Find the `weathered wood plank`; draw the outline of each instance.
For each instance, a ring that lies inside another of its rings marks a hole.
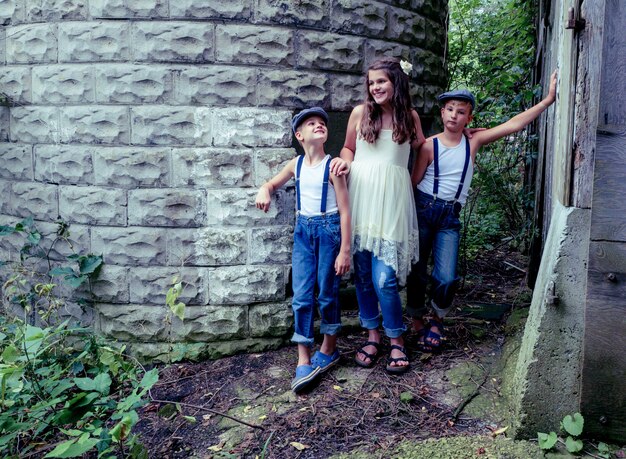
[[[626,243],[616,242],[592,242],[590,246],[587,286],[587,309],[585,323],[585,329],[581,403],[581,411],[585,419],[585,434],[615,440],[626,438],[626,354],[626,341],[623,336],[626,325]]]
[[[610,127],[605,127],[598,130],[597,139],[593,194],[591,229],[591,240],[626,241],[626,184],[626,126]]]
[[[575,128],[573,177],[572,186],[571,205],[580,208],[590,208],[592,199],[592,183],[594,171],[594,156],[596,140],[596,127],[599,123],[598,116],[600,91],[603,60],[598,58],[603,52],[605,11],[605,0],[590,2],[582,2],[581,9],[581,17],[586,20],[585,30],[580,31],[578,45],[578,62],[574,124]]]
[[[626,125],[626,111],[624,107],[626,103],[626,41],[623,36],[626,28],[626,2],[622,0],[606,0],[606,14],[604,40],[602,82],[600,102],[600,124],[617,125]]]

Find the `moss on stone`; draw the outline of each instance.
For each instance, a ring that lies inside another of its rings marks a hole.
[[[516,441],[503,437],[450,437],[438,439],[432,439],[416,442],[401,442],[397,447],[384,453],[384,457],[399,459],[455,459],[466,458],[489,459],[540,459],[545,457],[543,453],[538,446],[527,441]],[[372,452],[364,450],[357,450],[349,453],[333,456],[333,459],[368,459],[372,457]]]

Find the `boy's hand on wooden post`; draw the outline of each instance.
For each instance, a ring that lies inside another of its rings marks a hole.
[[[265,185],[259,189],[256,197],[255,204],[256,208],[263,210],[266,213],[270,210],[271,198],[269,191]]]
[[[337,275],[342,275],[346,273],[350,270],[350,253],[348,252],[341,251],[337,257],[334,265]]]
[[[557,78],[557,69],[551,74],[548,95],[540,102],[547,108],[554,102],[556,98]]]

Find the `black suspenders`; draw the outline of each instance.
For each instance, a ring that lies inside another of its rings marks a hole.
[[[465,160],[463,169],[459,185],[455,196],[454,201],[456,203],[461,195],[470,161],[471,157],[470,143],[468,139],[464,137],[466,141],[466,149]],[[438,139],[434,137],[433,141],[434,153],[434,174],[433,197],[436,201],[438,192],[439,184],[439,174]]]
[[[330,164],[331,160],[327,160],[326,162],[323,180],[321,201],[320,208],[321,215],[325,215],[326,211],[329,178]],[[301,155],[297,161],[296,172],[295,176],[296,186],[297,212],[299,213],[301,210],[300,185],[300,177],[302,165],[304,159],[304,155]]]

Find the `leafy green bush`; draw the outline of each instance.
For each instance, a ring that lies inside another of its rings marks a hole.
[[[157,369],[146,371],[134,360],[124,355],[124,349],[108,345],[85,328],[71,323],[72,319],[64,319],[63,310],[72,295],[62,294],[63,289],[72,291],[92,281],[97,275],[102,264],[102,256],[74,253],[67,224],[60,222],[52,241],[46,242],[31,219],[27,219],[13,226],[0,226],[0,236],[23,238],[18,258],[1,261],[3,279],[2,300],[3,313],[0,318],[0,452],[3,457],[15,458],[33,455],[40,457],[78,457],[88,452],[101,457],[112,457],[119,453],[124,457],[147,457],[146,452],[131,431],[138,418],[136,410],[145,403],[145,396],[158,379]],[[51,258],[55,246],[64,241],[73,252],[66,256],[65,263],[54,262]],[[76,302],[88,306],[89,296]]]
[[[447,65],[450,73],[450,88],[466,87],[475,93],[477,101],[473,126],[492,127],[529,108],[540,89],[532,84],[535,44],[535,20],[536,2],[532,0],[450,0],[449,48]],[[466,230],[465,256],[471,259],[480,251],[489,248],[505,238],[512,238],[520,249],[525,250],[532,232],[530,215],[534,201],[534,187],[525,185],[529,181],[525,174],[536,159],[536,137],[523,130],[486,147],[478,154],[472,188],[463,216]]]

